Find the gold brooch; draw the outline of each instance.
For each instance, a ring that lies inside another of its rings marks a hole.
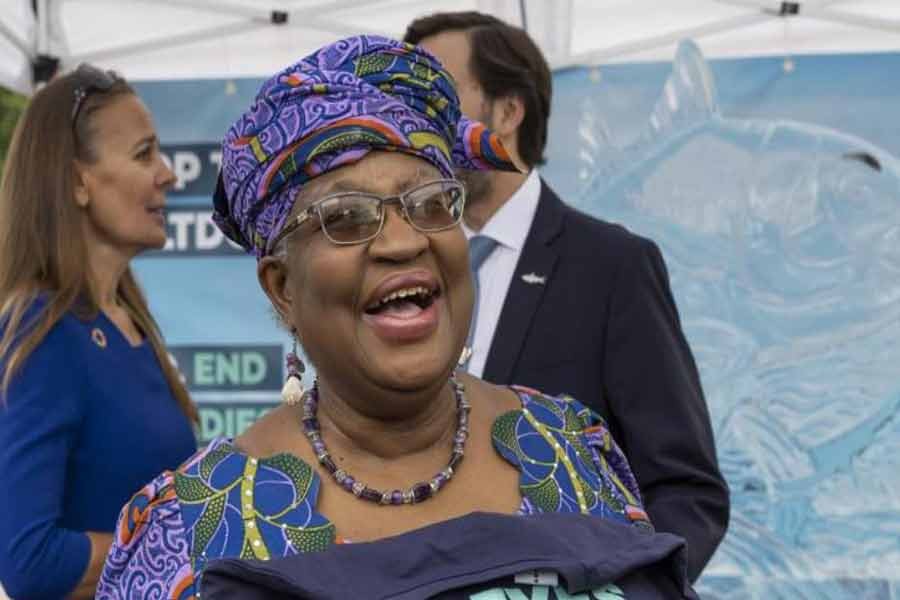
[[[101,348],[106,348],[107,344],[107,339],[103,331],[99,328],[94,328],[91,333],[91,337],[95,344]]]

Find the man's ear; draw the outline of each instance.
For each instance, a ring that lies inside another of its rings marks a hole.
[[[74,176],[73,186],[74,198],[77,206],[81,208],[86,208],[90,201],[90,196],[86,180],[87,176],[84,170],[84,166],[79,161],[74,161],[73,168],[73,178]]]
[[[260,284],[265,293],[287,327],[292,327],[288,317],[291,313],[292,300],[287,283],[287,266],[283,260],[272,256],[266,256],[259,261],[257,267],[257,275]]]
[[[500,136],[504,140],[516,137],[516,133],[524,120],[525,112],[524,101],[518,96],[510,95],[497,98],[494,100],[493,115],[493,131]]]

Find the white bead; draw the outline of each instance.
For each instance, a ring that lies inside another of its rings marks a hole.
[[[297,405],[301,403],[305,391],[300,380],[295,376],[292,375],[287,378],[282,390],[282,398],[283,402],[291,406]]]

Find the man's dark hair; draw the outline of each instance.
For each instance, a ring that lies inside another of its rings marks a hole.
[[[470,70],[490,100],[511,96],[519,97],[524,104],[524,117],[517,133],[518,150],[522,160],[530,167],[543,163],[552,91],[552,82],[550,69],[539,48],[526,32],[489,15],[473,11],[437,13],[417,19],[410,24],[404,36],[404,41],[415,44],[428,37],[450,31],[461,31],[468,34],[471,48]]]

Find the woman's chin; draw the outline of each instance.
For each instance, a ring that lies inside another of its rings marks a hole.
[[[164,226],[159,230],[153,232],[150,237],[150,245],[149,249],[160,250],[164,248],[167,243],[167,232]]]
[[[437,323],[428,327],[424,335],[412,336],[412,339],[405,340],[385,335],[371,324],[372,319],[363,318],[357,340],[373,373],[378,373],[377,378],[384,381],[385,387],[401,390],[423,389],[432,385],[439,379],[445,379],[447,375],[457,364],[458,356],[453,356],[452,348],[456,346],[454,332],[447,326],[449,322],[443,314]]]
[[[154,230],[145,232],[140,235],[136,235],[125,238],[119,240],[119,244],[124,248],[130,248],[136,255],[147,251],[162,250],[166,245],[168,240],[165,230]]]
[[[441,384],[446,380],[447,374],[456,364],[445,352],[440,354],[434,353],[420,352],[410,357],[397,356],[387,360],[380,360],[373,365],[376,377],[385,388],[410,392],[427,389]]]

